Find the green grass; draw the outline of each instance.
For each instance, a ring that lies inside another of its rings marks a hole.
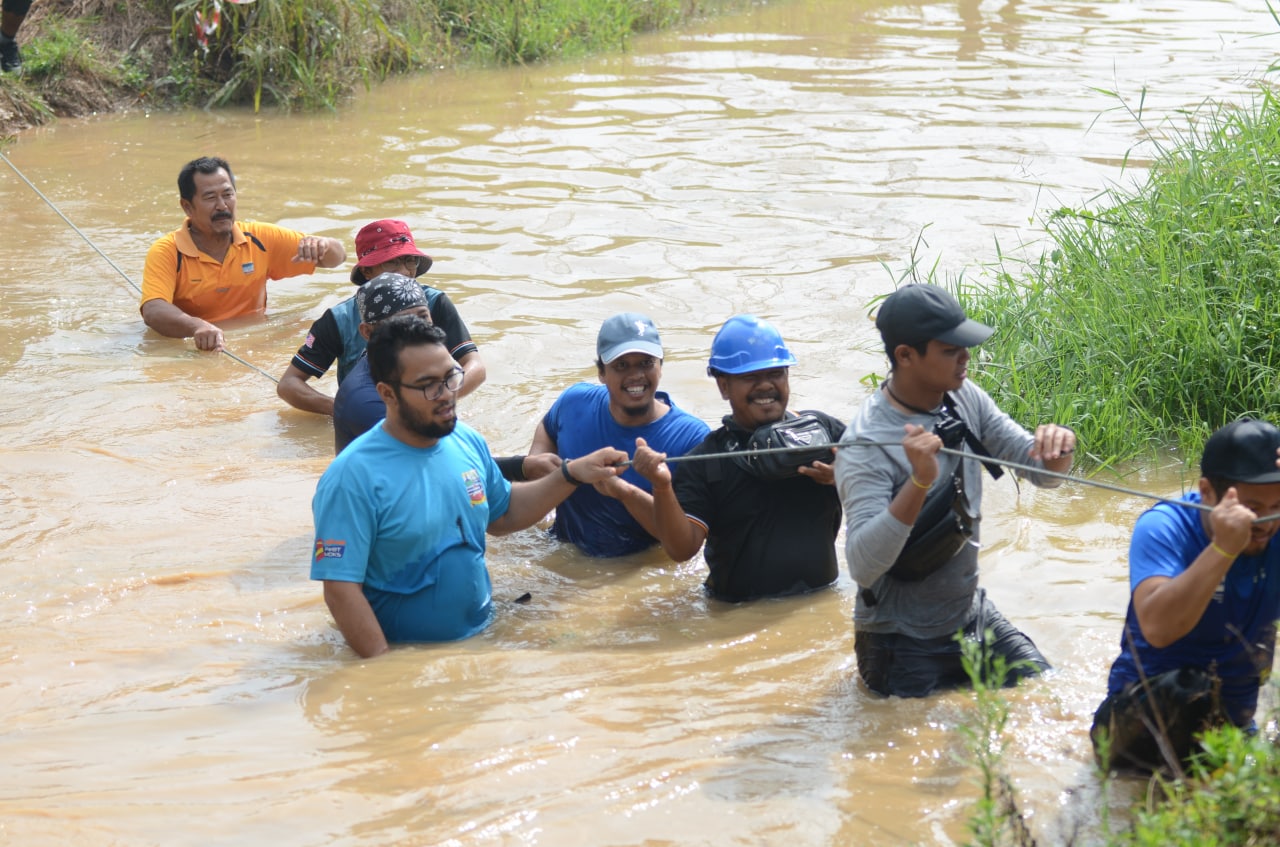
[[[74,20],[51,16],[43,25],[40,36],[23,45],[23,81],[37,85],[48,84],[75,74],[103,77],[114,83],[121,75],[99,58],[94,46],[86,41],[85,34],[97,22],[93,17]]]
[[[1113,837],[1114,847],[1165,847],[1172,844],[1194,846],[1273,845],[1280,843],[1280,749],[1274,741],[1229,726],[1207,733],[1203,740],[1204,752],[1194,761],[1188,779],[1180,782],[1161,782],[1161,796],[1137,811],[1132,829]]]
[[[264,103],[308,109],[333,108],[361,81],[366,82],[421,65],[426,59],[401,32],[384,22],[380,5],[370,0],[279,0],[242,5],[223,4],[218,28],[200,42],[196,14],[208,21],[213,12],[211,0],[182,0],[172,7],[173,70],[168,80],[176,84],[177,100],[210,106],[252,104],[256,112]],[[401,4],[402,23],[418,33],[429,30],[429,11],[422,11],[422,4]]]
[[[978,350],[975,377],[1003,409],[1028,426],[1051,421],[1071,426],[1095,466],[1146,458],[1172,448],[1194,457],[1210,431],[1242,415],[1268,417],[1280,407],[1280,311],[1274,304],[1280,276],[1280,105],[1269,88],[1261,88],[1254,101],[1243,108],[1208,104],[1168,131],[1145,182],[1136,189],[1108,188],[1087,208],[1056,209],[1045,221],[1048,245],[1030,260],[1002,254],[976,273],[946,281],[974,319],[996,326],[998,332]]]
[[[684,7],[682,0],[439,0],[440,15],[452,36],[466,42],[483,58],[503,64],[523,64],[555,57],[570,57],[582,54],[625,49],[632,33],[669,25],[692,13],[696,6]]]
[[[755,0],[262,0],[247,4],[222,3],[217,27],[201,39],[196,15],[206,22],[213,20],[214,0],[140,0],[122,13],[118,0],[82,0],[76,7],[84,17],[73,19],[46,18],[24,30],[27,73],[12,81],[24,102],[33,100],[44,115],[61,89],[84,89],[84,83],[107,82],[115,89],[155,104],[208,107],[244,105],[290,109],[336,109],[359,85],[369,86],[390,76],[470,63],[497,64],[524,63],[625,49],[634,33],[677,25],[698,16],[746,7]]]
[[[1208,731],[1201,739],[1202,752],[1194,756],[1182,779],[1152,778],[1139,806],[1120,816],[1128,819],[1123,828],[1115,830],[1109,799],[1112,776],[1099,772],[1103,798],[1098,832],[1086,835],[1073,827],[1065,843],[1086,843],[1111,847],[1257,847],[1280,844],[1280,744],[1262,733],[1250,734],[1230,725]],[[976,643],[964,642],[963,660],[974,688],[973,712],[958,728],[965,744],[965,762],[973,767],[980,794],[966,822],[972,838],[967,847],[1031,847],[1038,842],[1005,765],[1009,704],[998,687],[984,680],[1003,678],[1001,660],[984,656]],[[1045,819],[1041,828],[1053,827],[1056,822]]]

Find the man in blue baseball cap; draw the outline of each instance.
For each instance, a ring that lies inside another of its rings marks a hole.
[[[841,506],[833,485],[832,448],[845,431],[838,419],[818,411],[789,412],[789,368],[797,362],[775,327],[753,315],[730,317],[713,339],[708,369],[731,412],[688,456],[688,461],[673,463],[678,470],[674,478],[659,445],[637,446],[634,467],[652,483],[657,536],[671,559],[684,562],[703,548],[709,574],[705,584],[713,598],[734,601],[798,593],[831,585],[839,575],[834,541],[840,528]],[[811,455],[750,454],[753,447],[768,448],[776,443],[813,445]],[[699,458],[713,454],[729,454],[715,458]]]
[[[658,444],[675,455],[684,454],[701,440],[708,430],[707,424],[677,407],[666,392],[659,390],[664,352],[657,328],[645,314],[620,312],[605,321],[598,332],[596,364],[598,383],[581,382],[564,391],[539,423],[530,448],[530,455],[553,453],[567,461],[606,446],[630,452],[639,438]],[[656,544],[649,483],[630,467],[625,472],[593,486],[583,486],[557,508],[552,533],[558,539],[573,543],[591,557],[614,557],[639,552]]]
[[[1257,521],[1280,514],[1280,429],[1260,420],[1242,419],[1216,430],[1205,444],[1197,490],[1183,496],[1187,506],[1159,503],[1138,518],[1128,552],[1131,591],[1119,653],[1110,671],[1107,696],[1095,714],[1091,737],[1101,766],[1147,771],[1174,770],[1198,749],[1195,736],[1206,727],[1227,722],[1243,728],[1252,727],[1261,682],[1271,671],[1280,606],[1280,520]]]
[[[1075,433],[1057,424],[1042,424],[1032,434],[1001,411],[983,390],[967,379],[971,348],[988,339],[993,329],[970,319],[950,292],[934,285],[908,285],[887,296],[875,317],[889,361],[890,377],[864,403],[850,424],[843,442],[892,442],[892,447],[843,447],[836,460],[836,478],[847,521],[846,560],[859,589],[855,609],[855,648],[859,674],[872,692],[913,698],[970,683],[957,634],[980,645],[985,656],[1005,659],[1006,671],[994,684],[1009,684],[1050,667],[1031,640],[1003,617],[978,584],[978,532],[984,466],[996,478],[1004,471],[993,459],[1003,459],[1061,474],[1071,467]],[[1035,486],[1054,487],[1063,480],[1037,471],[1025,475]],[[987,676],[991,669],[985,661],[979,671]]]

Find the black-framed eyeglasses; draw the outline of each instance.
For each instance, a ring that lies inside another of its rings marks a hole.
[[[418,256],[411,254],[389,259],[381,263],[383,265],[391,265],[403,268],[408,267],[416,271],[418,264]]]
[[[411,384],[400,382],[394,383],[397,387],[421,391],[425,399],[429,401],[437,399],[441,397],[445,389],[454,392],[458,391],[462,385],[465,377],[465,370],[455,367],[449,371],[448,375],[442,379],[432,379],[420,384]]]

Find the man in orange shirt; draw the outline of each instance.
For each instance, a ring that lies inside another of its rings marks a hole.
[[[334,268],[346,261],[345,249],[337,239],[309,235],[270,224],[235,220],[236,196],[234,176],[228,162],[218,157],[202,157],[185,164],[178,177],[181,205],[188,218],[178,230],[157,240],[148,251],[143,274],[141,313],[147,326],[163,335],[176,338],[193,337],[198,350],[219,351],[225,347],[224,335],[216,322],[266,310],[266,281],[313,273],[316,267]]]

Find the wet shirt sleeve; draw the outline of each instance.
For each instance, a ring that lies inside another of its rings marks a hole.
[[[366,577],[369,557],[377,526],[376,509],[373,498],[363,483],[347,470],[349,465],[335,463],[322,476],[312,503],[315,537],[312,551],[311,576],[312,580],[335,580],[364,584]]]
[[[148,300],[159,299],[172,304],[175,295],[178,278],[178,248],[174,236],[171,234],[156,240],[149,249],[144,262],[141,304],[145,304]]]
[[[431,305],[430,310],[433,323],[441,328],[446,333],[446,341],[450,353],[454,359],[459,361],[467,355],[478,351],[478,347],[473,341],[467,327],[447,294],[441,293]]]
[[[293,357],[292,364],[299,369],[315,377],[323,376],[341,353],[342,345],[339,328],[331,309],[326,309],[323,315],[313,323],[303,343]]]
[[[311,262],[294,262],[300,240],[304,237],[304,233],[270,224],[258,222],[245,223],[244,231],[246,236],[253,235],[265,246],[268,267],[267,278],[275,280],[313,273],[316,269],[316,264]]]

